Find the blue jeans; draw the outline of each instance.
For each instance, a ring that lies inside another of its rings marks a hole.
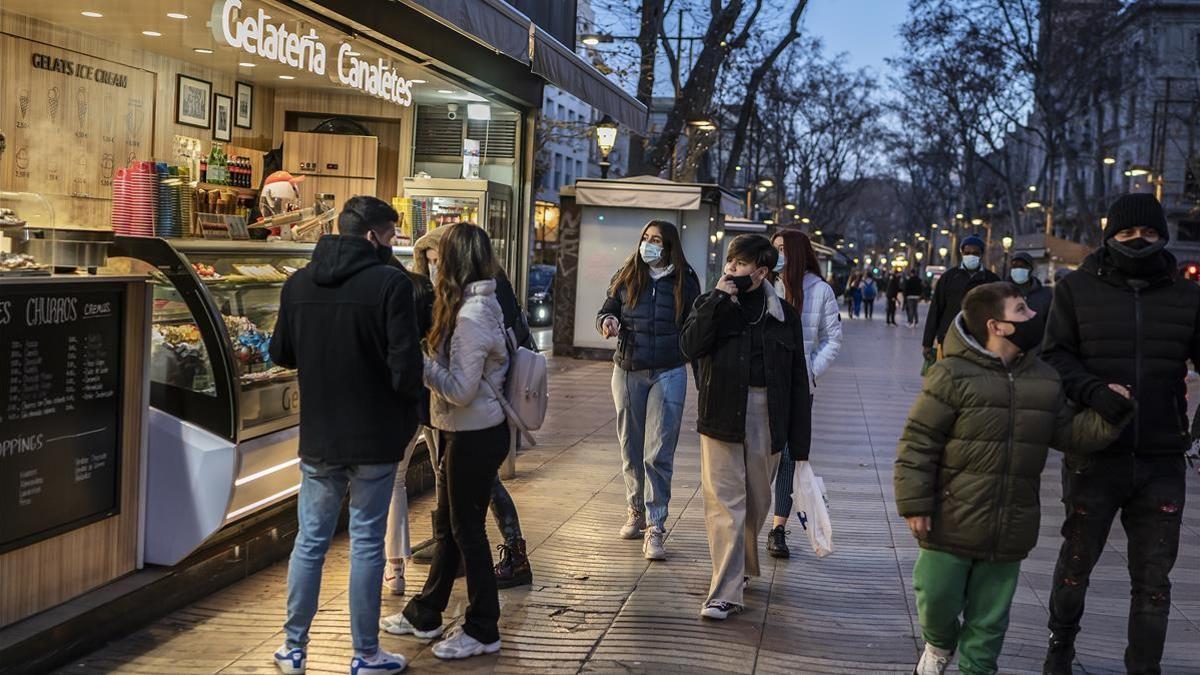
[[[299,527],[288,569],[287,620],[284,627],[288,647],[304,647],[309,641],[309,629],[317,610],[323,563],[338,522],[342,501],[349,488],[350,506],[351,567],[349,593],[353,646],[357,654],[370,655],[378,651],[378,628],[384,560],[384,541],[396,464],[380,464],[336,466],[304,460],[300,463],[302,481],[298,502]]]
[[[612,381],[612,391],[617,413],[618,434],[622,449],[623,471],[628,504],[631,509],[646,512],[649,526],[663,527],[667,518],[674,458],[681,424],[686,394],[687,376],[685,366],[670,369],[629,371],[614,366]]]

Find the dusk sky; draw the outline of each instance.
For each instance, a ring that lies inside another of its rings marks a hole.
[[[901,43],[896,31],[905,18],[908,4],[907,0],[810,0],[804,19],[807,34],[822,38],[826,45],[826,53],[830,55],[845,52],[851,66],[871,68],[876,76],[883,80],[888,72],[884,59],[896,55]]]

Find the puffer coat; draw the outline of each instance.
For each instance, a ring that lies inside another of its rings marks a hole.
[[[830,367],[840,352],[842,341],[842,329],[837,301],[832,287],[817,275],[810,272],[805,274],[803,281],[804,300],[801,313],[805,352],[809,375],[810,389],[814,388],[818,380]],[[778,297],[790,303],[791,299],[787,296],[786,285],[779,279],[774,286]]]
[[[676,309],[675,286],[680,270],[673,269],[657,279],[651,279],[649,285],[643,289],[634,306],[629,306],[626,287],[618,288],[606,298],[597,316],[596,325],[598,332],[607,316],[614,316],[620,324],[614,362],[621,370],[671,369],[684,365],[687,361],[680,349],[680,331],[691,311],[699,292],[699,281],[691,267],[683,271],[682,305],[680,313]]]
[[[503,312],[496,298],[496,281],[489,279],[468,284],[464,290],[464,299],[458,313],[454,331],[447,346],[444,341],[436,357],[425,356],[424,380],[431,393],[431,423],[434,428],[446,431],[471,431],[491,428],[505,421],[505,412],[498,398],[503,391],[509,363],[508,350],[503,325]]]
[[[968,335],[960,314],[946,334],[945,357],[930,368],[901,437],[894,472],[894,488],[900,516],[932,516],[932,527],[920,546],[976,559],[1011,562],[1025,558],[1038,539],[1040,514],[1039,486],[1049,447],[1082,455],[1099,450],[1116,438],[1119,430],[1090,409],[1075,415],[1067,403],[1057,371],[1032,354],[1023,354],[1008,366]]]

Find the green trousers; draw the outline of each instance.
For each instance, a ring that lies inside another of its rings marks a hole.
[[[913,583],[924,640],[935,647],[958,652],[959,671],[965,675],[992,675],[997,673],[997,664],[1008,625],[1011,604],[1019,578],[1020,562],[993,562],[978,560],[938,551],[921,549],[913,573]]]

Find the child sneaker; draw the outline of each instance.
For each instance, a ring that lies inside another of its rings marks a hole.
[[[914,675],[943,675],[949,665],[954,653],[953,651],[941,649],[927,643],[924,651],[917,665],[914,670]]]
[[[283,675],[303,675],[306,671],[306,652],[304,648],[290,648],[285,644],[274,653],[274,660],[277,667]]]
[[[439,642],[433,646],[433,652],[436,657],[449,660],[458,659],[463,659],[479,655],[498,653],[501,647],[501,640],[490,643],[482,643],[465,633],[461,627],[455,627],[448,634],[445,640]]]
[[[720,601],[709,601],[700,612],[701,617],[716,620],[724,620],[731,615],[741,611],[740,607],[731,603]]]
[[[420,630],[413,626],[403,614],[403,611],[398,613],[382,618],[379,623],[379,627],[386,632],[393,635],[413,635],[419,638],[426,639],[433,639],[441,636],[444,629],[440,626],[430,630]]]
[[[408,663],[404,656],[390,653],[380,648],[375,654],[369,657],[355,656],[350,665],[350,675],[395,675],[404,671]]]

